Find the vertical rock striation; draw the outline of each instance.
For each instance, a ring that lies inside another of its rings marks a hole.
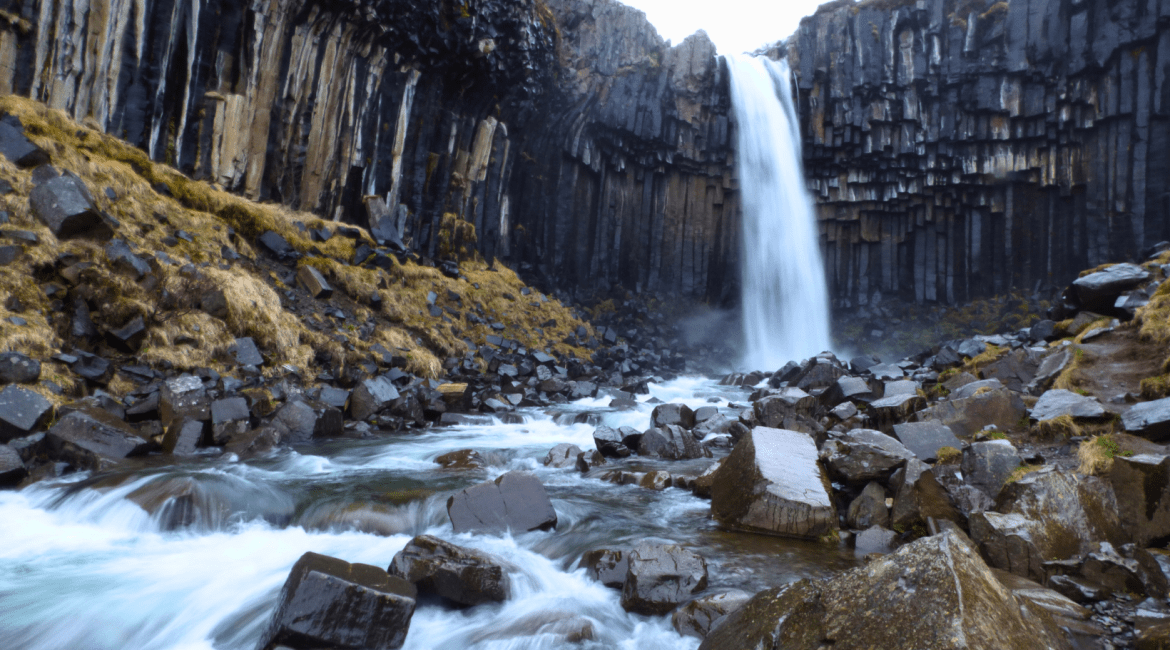
[[[1065,284],[1081,269],[1137,255],[1142,248],[1170,236],[1170,82],[1170,4],[1148,0],[1014,0],[994,3],[990,0],[871,0],[827,4],[772,56],[787,56],[798,74],[809,185],[817,200],[832,294],[838,306],[863,305],[878,291],[922,302],[955,303],[1017,288],[1031,290],[1039,283]]]
[[[365,224],[368,201],[426,257],[454,255],[441,231],[451,227],[451,214],[474,225],[481,254],[534,261],[550,281],[586,288],[608,288],[611,283],[697,297],[731,295],[723,281],[735,243],[737,203],[724,195],[729,190],[727,94],[710,41],[700,35],[671,49],[639,13],[611,0],[442,0],[252,0],[243,3],[220,0],[0,0],[0,91],[28,95],[144,149],[151,158],[254,199],[272,200],[330,218]]]

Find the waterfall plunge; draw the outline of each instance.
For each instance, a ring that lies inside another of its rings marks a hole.
[[[745,366],[755,369],[777,369],[790,360],[801,360],[830,349],[827,291],[815,219],[803,175],[798,117],[793,103],[788,64],[743,55],[726,57],[731,76],[731,93],[738,129],[738,168],[743,214],[742,293],[746,351]]]

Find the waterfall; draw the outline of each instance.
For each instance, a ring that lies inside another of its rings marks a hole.
[[[816,223],[803,174],[798,116],[793,101],[788,64],[744,55],[727,57],[738,135],[737,159],[743,218],[742,279],[743,318],[746,344],[745,366],[755,369],[776,369],[788,361],[811,357],[830,348],[827,290]]]

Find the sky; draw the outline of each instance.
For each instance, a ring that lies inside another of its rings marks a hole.
[[[814,12],[818,5],[829,0],[620,0],[625,4],[643,11],[662,37],[677,45],[688,36],[701,29],[705,30],[722,55],[753,51],[764,45],[786,38],[795,32],[801,18]]]

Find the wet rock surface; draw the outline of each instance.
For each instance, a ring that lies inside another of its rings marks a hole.
[[[557,519],[556,513],[544,487],[536,476],[530,473],[513,471],[505,474],[493,481],[489,481],[464,490],[448,499],[447,510],[455,533],[471,531],[491,533],[501,533],[511,530],[519,532],[535,530],[548,530],[556,527]]]
[[[401,552],[395,555],[387,571],[389,575],[400,578],[414,585],[419,593],[437,595],[459,605],[469,606],[487,602],[501,602],[508,597],[509,580],[504,568],[499,561],[484,553],[458,546],[429,535],[414,537]]]
[[[629,552],[627,573],[621,596],[622,607],[629,611],[649,615],[668,613],[692,595],[706,588],[708,581],[708,571],[705,559],[699,555],[675,545],[642,542]]]

